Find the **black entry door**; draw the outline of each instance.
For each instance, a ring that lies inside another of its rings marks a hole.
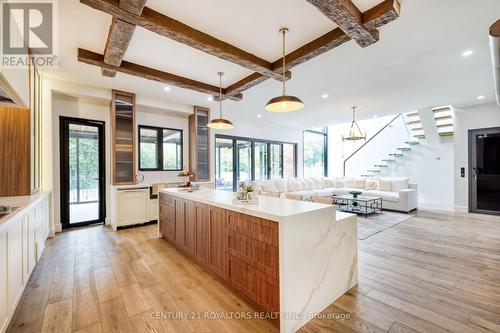
[[[66,228],[104,222],[105,216],[105,130],[103,122],[74,118],[60,117],[60,164],[61,198],[61,220],[63,228]]]
[[[491,214],[500,214],[500,128],[488,128],[490,129],[470,130],[469,133],[469,206],[469,212]]]

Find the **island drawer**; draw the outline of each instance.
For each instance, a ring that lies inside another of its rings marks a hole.
[[[227,267],[227,281],[237,289],[267,311],[274,312],[279,312],[279,284],[278,280],[262,272],[254,267],[235,257],[227,253],[226,259]]]
[[[243,261],[249,265],[252,266],[266,274],[277,279],[278,277],[279,265],[278,267],[279,257],[278,248],[265,242],[260,241],[247,236],[234,230],[228,229],[226,233],[226,249],[227,253]]]
[[[227,211],[227,220],[226,229],[239,233],[254,239],[276,247],[279,245],[278,240],[279,229],[278,223],[260,218],[231,211]]]

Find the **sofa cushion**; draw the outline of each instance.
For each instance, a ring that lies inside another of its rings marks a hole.
[[[279,191],[276,186],[275,187],[274,181],[265,181],[261,183],[261,187],[262,191],[267,192],[279,192]]]
[[[352,179],[344,179],[342,182],[343,186],[341,187],[346,188],[352,188],[356,187],[354,185],[354,180]]]
[[[407,178],[396,178],[391,180],[392,182],[392,191],[397,191],[401,190],[408,189],[409,185],[409,179]]]
[[[316,190],[314,192],[315,196],[322,197],[331,197],[334,191],[333,188],[324,188],[326,189],[322,189]]]
[[[336,188],[337,178],[326,178],[324,179],[325,183],[325,187],[327,188],[332,187],[334,188],[335,186]]]
[[[380,191],[392,191],[392,181],[390,180],[382,179],[378,179],[377,182],[377,190]]]
[[[382,198],[383,201],[386,201],[398,203],[399,201],[399,194],[398,192],[390,191],[370,190],[365,192],[362,194],[371,197],[378,197]]]
[[[321,189],[325,187],[324,184],[325,184],[323,179],[317,178],[312,178],[312,180],[314,183],[314,189]]]
[[[274,179],[274,184],[278,191],[279,192],[288,192],[287,185],[287,181],[283,179],[276,179],[275,181]]]
[[[364,189],[366,188],[366,180],[364,179],[356,179],[354,182],[354,186],[355,188]]]
[[[306,179],[306,181],[308,185],[309,190],[313,190],[316,189],[316,184],[314,180],[310,178]]]
[[[375,180],[366,180],[366,184],[365,189],[368,190],[376,190],[377,188],[377,181]]]

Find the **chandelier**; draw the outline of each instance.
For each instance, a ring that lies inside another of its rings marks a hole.
[[[353,116],[351,125],[350,130],[347,136],[342,135],[342,141],[352,141],[365,140],[366,142],[366,132],[363,134],[358,124],[355,120],[355,112],[357,108],[356,106],[353,106],[352,109]]]

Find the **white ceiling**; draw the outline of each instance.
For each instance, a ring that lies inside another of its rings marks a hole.
[[[238,125],[258,121],[268,121],[299,128],[345,121],[350,117],[350,105],[359,105],[359,118],[410,111],[419,108],[447,104],[458,106],[494,101],[494,91],[488,44],[488,27],[499,18],[500,0],[403,0],[401,18],[380,29],[380,42],[363,49],[352,41],[292,69],[293,78],[288,83],[288,93],[298,96],[307,104],[304,110],[291,114],[272,114],[264,112],[264,106],[268,99],[280,93],[280,83],[271,79],[245,92],[241,102],[225,101],[225,115]],[[331,30],[336,26],[305,0],[255,0],[251,1],[197,0],[148,0],[147,6],[221,39],[269,61],[277,60],[281,54],[279,28],[286,25],[290,30],[287,40],[288,50],[292,50]],[[207,95],[174,87],[166,93],[162,84],[118,73],[116,78],[103,77],[99,68],[77,62],[76,53],[79,46],[102,54],[112,17],[81,4],[76,0],[59,1],[59,69],[47,72],[48,76],[98,87],[126,90],[154,100],[192,105],[217,106],[207,100]],[[224,86],[228,85],[250,74],[248,70],[142,29],[137,28],[124,60],[132,62],[218,85],[217,71],[225,71]],[[363,11],[383,0],[352,0]],[[461,57],[465,50],[475,51],[469,58]],[[478,95],[486,95],[484,100],[477,100]],[[321,98],[324,93],[330,96],[326,99]],[[263,116],[257,120],[257,113]]]

